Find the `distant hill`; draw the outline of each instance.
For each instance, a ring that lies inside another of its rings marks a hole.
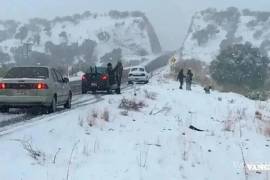
[[[225,48],[229,45],[237,43],[243,43],[250,42],[254,46],[259,47],[261,51],[269,55],[270,53],[270,12],[251,11],[247,9],[242,10],[232,7],[225,10],[208,9],[197,13],[193,16],[191,24],[188,33],[181,49],[181,54],[183,59],[195,59],[203,61],[209,63],[216,57],[221,49]]]
[[[39,64],[43,65],[52,64],[69,64],[69,65],[81,63],[94,64],[94,63],[105,64],[109,61],[116,62],[121,56],[125,64],[139,64],[150,59],[161,52],[161,47],[157,36],[153,27],[144,13],[138,11],[132,12],[125,12],[113,11],[103,14],[92,13],[88,11],[81,14],[76,14],[71,16],[57,17],[53,20],[49,20],[37,18],[31,19],[27,23],[23,23],[12,20],[0,21],[0,64],[8,64],[12,63],[21,64]],[[30,43],[32,51],[27,59],[27,47],[24,43]]]

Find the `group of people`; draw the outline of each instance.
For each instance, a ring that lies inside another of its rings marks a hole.
[[[183,89],[184,79],[186,83],[186,90],[190,90],[189,91],[191,90],[191,86],[193,78],[193,74],[191,70],[189,69],[188,68],[187,72],[185,76],[184,71],[185,70],[181,69],[178,74],[177,79],[180,83],[180,85],[179,89]]]
[[[191,86],[193,78],[193,74],[191,70],[189,68],[185,76],[184,71],[185,70],[181,69],[178,74],[177,78],[177,82],[178,81],[180,82],[180,86],[179,89],[183,89],[184,79],[186,83],[186,90],[191,91]],[[212,90],[212,86],[208,86],[204,87],[204,90],[206,94],[210,94],[211,90]]]

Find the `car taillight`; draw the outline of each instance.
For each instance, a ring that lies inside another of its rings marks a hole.
[[[86,80],[86,76],[84,74],[81,79],[82,80]]]
[[[4,83],[0,83],[0,91],[2,89],[6,89],[6,84]]]
[[[44,89],[48,89],[48,85],[44,83],[38,83],[36,84],[35,85],[35,89],[40,89],[40,90]]]
[[[101,75],[101,80],[105,81],[108,80],[108,76],[107,75],[103,75],[102,77]]]

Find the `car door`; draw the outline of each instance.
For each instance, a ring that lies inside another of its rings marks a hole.
[[[63,86],[62,88],[63,81],[55,69],[52,69],[53,76],[55,80],[54,82],[55,84],[55,91],[57,94],[57,101],[58,105],[60,102],[60,105],[63,101],[63,97],[62,90]]]
[[[59,96],[62,96],[60,97],[61,103],[65,103],[67,101],[69,93],[69,89],[67,85],[68,85],[66,82],[65,83],[62,75],[59,71],[55,70],[58,80],[59,86],[60,87],[59,90],[60,91]]]

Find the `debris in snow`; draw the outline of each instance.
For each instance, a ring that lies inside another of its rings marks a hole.
[[[161,147],[161,145],[159,144],[153,144],[149,143],[146,145],[152,146]]]
[[[170,112],[172,108],[167,105],[169,104],[166,104],[166,105],[161,108],[162,109],[157,110],[157,112],[153,112],[154,110],[155,109],[151,110],[152,111],[148,114],[151,115],[156,115],[164,112],[166,116],[169,112]]]
[[[190,125],[189,128],[196,131],[201,131],[199,132],[205,131],[197,128],[192,125]]]
[[[145,101],[136,101],[135,99],[131,100],[124,98],[121,101],[121,102],[119,106],[119,108],[127,110],[131,110],[138,111],[142,108],[146,106],[147,105],[143,102]]]
[[[230,104],[234,104],[235,100],[233,99],[232,99],[228,101]]]
[[[124,110],[126,111],[121,111],[120,114],[124,116],[128,116],[128,110]]]
[[[17,141],[21,143],[25,151],[26,150],[30,156],[31,157],[35,160],[40,164],[44,163],[46,159],[45,155],[46,154],[37,149],[34,149],[32,144],[31,141],[32,140],[24,140],[18,139],[14,139],[14,141]]]

